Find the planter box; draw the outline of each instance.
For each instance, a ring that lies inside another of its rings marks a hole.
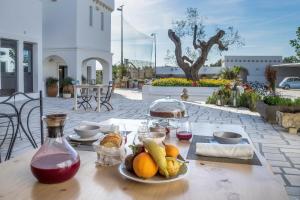
[[[158,86],[144,85],[142,89],[142,94],[143,100],[152,101],[169,96],[176,99],[181,100],[180,96],[184,88],[186,88],[188,92],[187,92],[189,96],[188,101],[206,101],[208,97],[212,95],[213,92],[218,90],[220,88],[218,87],[162,87]]]
[[[279,125],[287,129],[288,129],[289,133],[293,134],[297,134],[298,130],[300,127],[300,112],[292,113],[287,112],[283,112],[277,111],[276,114],[276,120]]]
[[[263,101],[258,101],[256,107],[257,112],[259,112],[262,117],[268,122],[273,124],[277,123],[276,118],[276,113],[277,111],[284,112],[288,112],[292,113],[296,112],[300,112],[300,106],[273,106],[265,104]]]

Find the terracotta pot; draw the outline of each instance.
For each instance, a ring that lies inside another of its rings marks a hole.
[[[52,85],[47,88],[47,96],[50,97],[56,97],[58,93],[58,88],[57,84],[53,85]]]

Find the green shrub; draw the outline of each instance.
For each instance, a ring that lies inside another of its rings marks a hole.
[[[58,80],[57,78],[52,77],[48,77],[46,80],[46,86],[49,87],[50,87],[57,84]]]
[[[199,86],[204,87],[218,87],[227,85],[231,83],[232,82],[231,80],[221,79],[216,79],[218,80],[212,79],[202,79],[200,80],[199,81]]]
[[[292,99],[280,97],[281,96],[267,96],[263,98],[264,103],[265,103],[269,105],[280,105],[289,106],[293,105],[293,103]]]
[[[167,86],[165,87],[170,86],[190,86],[192,85],[192,81],[190,80],[188,80],[184,78],[161,78],[163,79],[158,79],[153,81],[152,84],[152,86]]]
[[[68,77],[64,78],[61,82],[61,84],[64,88],[66,86],[73,85],[73,83],[74,79],[70,77]]]
[[[241,70],[241,67],[239,66],[235,66],[231,68],[229,68],[227,67],[223,69],[220,75],[223,79],[227,79],[232,80],[237,79],[239,74]]]
[[[251,90],[252,91],[246,91],[242,94],[239,96],[238,101],[238,106],[243,107],[249,108],[251,111],[255,111],[256,109],[256,105],[257,101],[261,99],[261,96],[257,93],[255,91]]]
[[[218,94],[217,96],[216,92],[213,92],[213,94],[207,98],[206,104],[216,104],[218,99]]]
[[[291,106],[300,105],[300,98],[293,100],[289,98],[285,98],[278,96],[265,96],[263,100],[264,102],[265,103],[269,105],[273,105],[286,106]]]
[[[208,104],[216,104],[218,99],[219,100],[222,102],[222,105],[230,105],[231,103],[231,93],[232,95],[231,89],[227,87],[221,86],[221,87],[218,91],[214,92],[211,96],[209,96],[206,102]]]
[[[161,86],[166,87],[170,86],[177,87],[183,86],[187,87],[191,87],[192,85],[192,81],[184,78],[163,78],[155,80],[152,82],[152,86]],[[198,81],[198,86],[201,87],[217,87],[226,85],[231,83],[231,81],[230,80],[218,79],[220,80],[210,79],[202,79]]]

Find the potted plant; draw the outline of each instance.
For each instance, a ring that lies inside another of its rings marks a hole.
[[[46,79],[47,95],[49,97],[56,97],[58,93],[58,87],[57,82],[58,84],[58,79],[53,77],[49,77]]]
[[[68,89],[70,88],[65,87],[64,89],[63,87],[63,98],[67,99],[71,98],[72,92]]]
[[[271,95],[269,96],[265,96],[262,101],[258,101],[256,106],[257,110],[260,114],[267,122],[272,123],[276,123],[276,113],[277,111],[284,112],[300,112],[300,99],[291,100],[293,99],[291,99],[278,96]]]
[[[73,78],[69,77],[67,77],[63,79],[61,83],[63,88],[63,97],[66,98],[70,98],[74,91],[73,86],[73,80],[74,82]]]

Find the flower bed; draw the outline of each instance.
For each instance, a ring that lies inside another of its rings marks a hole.
[[[170,87],[192,87],[193,83],[193,81],[185,79],[186,78],[161,78],[163,79],[158,79],[153,81],[152,84],[152,86]],[[197,87],[218,87],[226,85],[231,83],[231,80],[219,79],[202,79],[198,81],[197,82]]]

